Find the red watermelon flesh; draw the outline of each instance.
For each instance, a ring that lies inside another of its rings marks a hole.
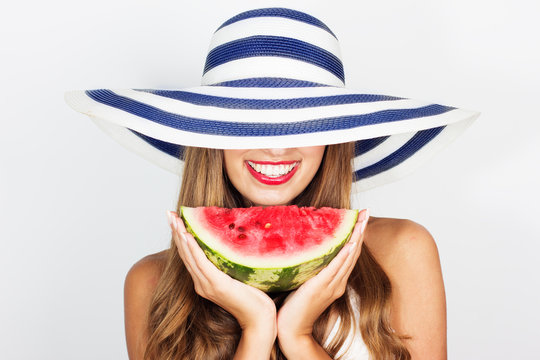
[[[215,207],[207,207],[202,209],[199,219],[206,222],[215,232],[219,233],[225,243],[232,251],[244,253],[248,255],[267,256],[280,256],[284,254],[291,254],[300,253],[308,249],[321,244],[327,237],[332,235],[337,226],[341,222],[346,210],[336,211],[336,209],[326,208],[317,209],[312,207],[308,208],[299,208],[295,206],[275,206],[266,208],[256,207],[241,209],[227,209]]]
[[[358,215],[358,210],[305,207],[292,206],[277,206],[228,209],[216,207],[200,207],[196,208],[182,207],[181,214],[187,229],[192,233],[207,256],[218,268],[235,278],[265,291],[283,291],[295,288],[319,271],[328,264],[350,237]]]

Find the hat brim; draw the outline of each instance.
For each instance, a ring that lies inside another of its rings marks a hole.
[[[191,146],[226,149],[283,148],[322,145],[356,141],[355,169],[355,191],[361,191],[396,180],[408,174],[462,133],[479,116],[478,112],[420,101],[383,95],[363,94],[343,88],[330,86],[283,88],[251,88],[220,86],[200,86],[181,90],[158,90],[138,89],[73,91],[65,94],[66,102],[74,109],[91,117],[99,127],[124,146],[173,173],[182,174],[182,146]]]

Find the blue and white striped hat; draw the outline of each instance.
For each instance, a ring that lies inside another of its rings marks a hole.
[[[74,109],[89,116],[103,130],[124,146],[166,169],[180,175],[183,167],[183,146],[191,146],[226,149],[284,148],[356,142],[354,193],[396,180],[408,174],[463,132],[479,116],[477,112],[416,100],[384,95],[366,94],[344,88],[345,77],[337,38],[325,24],[306,13],[284,8],[266,8],[243,12],[226,21],[214,33],[205,64],[201,86],[174,90],[132,89],[106,89],[66,92],[65,101]]]

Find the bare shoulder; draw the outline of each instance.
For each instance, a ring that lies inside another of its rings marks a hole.
[[[147,320],[148,312],[153,294],[163,271],[167,258],[166,250],[145,256],[134,264],[127,273],[124,285],[124,311],[126,342],[130,359],[142,359],[148,336],[147,331]]]
[[[166,260],[166,250],[148,255],[139,260],[131,267],[126,276],[126,286],[130,286],[138,288],[142,287],[149,288],[155,288],[164,268]]]
[[[390,280],[392,288],[391,309],[391,325],[398,333],[409,335],[413,338],[406,341],[406,345],[411,353],[413,359],[446,359],[447,355],[446,328],[446,306],[445,293],[439,255],[435,240],[425,227],[411,220],[405,219],[383,218],[370,218],[364,240],[367,246]]]
[[[434,256],[438,257],[438,252],[434,238],[424,226],[418,223],[408,219],[375,217],[370,217],[368,224],[364,241],[379,263],[383,266],[388,266],[410,260],[418,261],[427,259]]]
[[[441,271],[438,249],[434,238],[424,226],[409,219],[387,218],[376,218],[370,217],[366,231],[364,241],[374,257],[390,279],[393,287],[416,285],[421,277],[426,275],[439,276]]]
[[[124,287],[124,302],[126,310],[139,309],[149,305],[151,297],[158,283],[164,268],[166,260],[166,250],[160,252],[148,255],[139,260],[131,267],[126,276]]]

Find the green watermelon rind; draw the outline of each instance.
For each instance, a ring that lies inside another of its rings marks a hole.
[[[314,259],[295,265],[279,268],[269,268],[265,267],[257,268],[245,266],[229,260],[220,253],[209,247],[200,239],[193,229],[184,215],[184,209],[187,207],[181,206],[181,216],[186,226],[186,230],[191,233],[209,260],[218,268],[233,278],[266,292],[278,292],[294,290],[306,281],[314,276],[326,266],[339,252],[345,244],[349,241],[358,217],[359,210],[348,210],[355,212],[354,221],[351,221],[351,225],[349,230],[343,240],[323,255]]]

